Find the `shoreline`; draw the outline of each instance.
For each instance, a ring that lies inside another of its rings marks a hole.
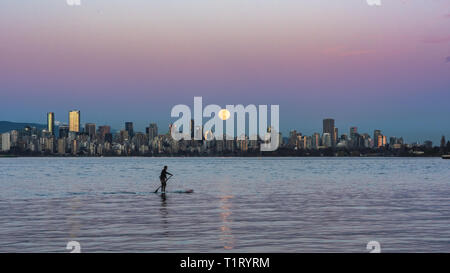
[[[441,155],[404,156],[392,155],[372,155],[350,156],[317,156],[275,155],[266,155],[262,156],[254,155],[246,155],[248,156],[236,155],[231,156],[223,155],[203,155],[193,156],[171,155],[162,155],[158,156],[152,155],[108,155],[102,156],[80,155],[0,155],[0,158],[439,158],[446,159]]]

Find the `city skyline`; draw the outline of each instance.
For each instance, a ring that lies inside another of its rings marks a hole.
[[[150,119],[162,127],[170,121],[170,108],[176,104],[190,104],[192,96],[203,96],[206,104],[280,104],[280,129],[284,134],[296,128],[311,135],[323,118],[330,116],[336,119],[338,128],[357,126],[366,132],[381,127],[388,135],[402,135],[409,141],[439,140],[440,135],[450,135],[450,109],[446,102],[450,101],[449,18],[450,6],[447,1],[384,1],[381,7],[368,6],[365,0],[333,1],[238,1],[200,0],[165,3],[132,0],[123,2],[97,1],[83,1],[80,7],[70,7],[64,1],[25,1],[3,0],[0,4],[0,37],[4,37],[1,47],[0,86],[1,99],[0,120],[43,123],[41,113],[50,109],[55,112],[56,120],[65,122],[66,109],[81,109],[84,119],[98,124],[107,123],[118,129],[124,121],[133,120],[137,130],[143,130]]]
[[[69,125],[59,125],[57,136],[55,132],[53,112],[47,112],[47,127],[40,128],[28,126],[11,130],[0,134],[0,152],[12,156],[26,155],[43,156],[157,156],[165,155],[184,156],[261,156],[263,151],[258,148],[267,142],[260,137],[253,139],[247,135],[235,135],[231,138],[215,139],[211,131],[203,131],[202,126],[194,125],[192,118],[190,122],[190,138],[177,140],[175,131],[169,130],[170,134],[158,134],[158,128],[156,124],[151,122],[144,132],[135,132],[133,122],[125,122],[124,128],[118,132],[112,132],[110,125],[100,125],[96,131],[96,123],[85,123],[84,128],[80,126],[81,111],[72,109],[69,113]],[[338,135],[338,129],[335,125],[335,120],[331,118],[324,118],[322,125],[322,135],[317,132],[309,136],[295,130],[289,132],[289,137],[278,134],[268,126],[267,132],[276,133],[271,137],[278,137],[277,148],[271,150],[264,155],[281,156],[428,156],[444,156],[450,148],[450,142],[443,136],[438,144],[433,146],[433,142],[428,140],[423,143],[406,143],[402,137],[390,136],[388,142],[388,137],[379,129],[375,129],[372,136],[366,132],[360,132],[357,127],[349,127],[349,134],[345,133]],[[193,137],[199,133],[203,136],[197,139]],[[173,129],[172,122],[168,127]]]
[[[87,119],[88,120],[81,119],[81,110],[70,110],[63,116],[69,116],[68,120],[58,120],[58,115],[53,112],[48,112],[46,119],[48,120],[39,119],[35,122],[28,122],[31,123],[36,123],[44,125],[48,128],[49,115],[50,115],[55,127],[64,126],[68,126],[68,130],[70,131],[70,117],[72,112],[77,112],[78,124],[77,123],[78,132],[84,131],[86,124],[93,124],[97,126],[109,126],[111,131],[119,132],[121,130],[126,130],[127,123],[131,123],[131,131],[145,133],[148,128],[149,124],[157,124],[159,132],[167,133],[169,130],[169,126],[174,120],[174,118],[169,118],[167,123],[156,122],[152,120],[143,123],[137,123],[132,120],[125,120],[118,122],[109,122],[107,121],[97,122]],[[351,129],[356,127],[359,132],[367,132],[369,133],[384,127],[382,126],[377,126],[373,128],[369,128],[366,124],[358,125],[347,121],[343,122],[333,118],[327,117],[319,118],[319,123],[323,123],[322,129],[316,126],[316,128],[305,130],[300,127],[288,127],[291,129],[284,129],[280,128],[280,132],[285,136],[288,136],[291,131],[297,131],[301,132],[305,135],[313,135],[316,133],[330,133],[333,142],[333,137],[338,138],[343,134],[351,136]],[[420,139],[416,139],[408,135],[394,134],[389,130],[381,129],[385,135],[396,137],[401,137],[408,143],[423,143],[426,141],[431,141],[434,143],[438,143],[442,136],[448,136],[450,133],[437,133],[437,135],[433,137],[425,137]],[[337,135],[333,136],[333,132],[330,132],[331,127],[337,129],[342,128]],[[328,125],[325,132],[325,122],[332,119],[332,125]],[[347,127],[339,125],[343,124],[351,124]],[[203,118],[205,122],[209,118]],[[280,123],[282,119],[280,116]]]
[[[89,121],[82,122],[81,117],[81,110],[72,110],[68,111],[68,123],[60,122],[55,122],[55,112],[47,112],[46,117],[47,122],[44,130],[51,135],[55,135],[56,128],[57,126],[60,135],[62,131],[65,138],[70,132],[79,133],[85,133],[91,136],[98,134],[104,135],[107,133],[121,133],[124,131],[130,139],[137,133],[143,133],[147,135],[155,136],[159,135],[158,131],[165,134],[169,133],[172,123],[170,122],[164,126],[160,126],[156,123],[152,121],[148,122],[144,130],[135,130],[134,121],[127,121],[123,122],[122,127],[117,128],[113,128],[107,122],[101,124]],[[307,136],[312,138],[313,143],[319,138],[321,142],[325,141],[328,147],[336,147],[340,140],[353,140],[361,135],[371,136],[372,145],[376,147],[384,146],[389,143],[387,138],[401,139],[401,143],[418,144],[423,144],[429,142],[436,144],[447,136],[443,133],[440,138],[435,141],[430,138],[422,141],[415,141],[409,142],[405,136],[397,135],[389,135],[380,129],[372,129],[373,134],[368,131],[361,130],[361,127],[355,126],[347,127],[348,131],[344,130],[339,134],[339,127],[335,126],[336,119],[328,117],[322,119],[322,129],[309,134],[297,129],[293,129],[286,133],[280,132],[285,139],[289,138],[293,133],[303,137]],[[191,135],[194,136],[194,127],[193,119],[191,119]],[[248,136],[248,124],[246,124],[245,135]],[[161,128],[167,127],[167,132]],[[204,121],[210,118],[203,118]]]

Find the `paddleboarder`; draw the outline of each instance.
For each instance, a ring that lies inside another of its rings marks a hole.
[[[164,166],[163,170],[162,170],[160,175],[161,187],[161,191],[164,192],[165,192],[166,185],[167,179],[168,181],[167,175],[173,176],[172,174],[167,171],[168,166]]]

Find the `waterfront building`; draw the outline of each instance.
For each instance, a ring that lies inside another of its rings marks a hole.
[[[335,146],[337,139],[336,131],[335,130],[335,120],[330,118],[325,118],[327,119],[323,119],[323,134],[325,134],[326,133],[330,135],[331,141],[331,146]]]
[[[383,146],[382,145],[382,137],[381,130],[374,130],[373,138],[374,140],[374,146],[375,148]]]
[[[122,130],[120,131],[120,135],[119,139],[120,143],[123,143],[129,140],[129,134],[127,130]]]
[[[424,147],[428,149],[432,149],[432,141],[428,140],[427,139],[424,143]]]
[[[64,138],[59,138],[58,140],[58,144],[57,148],[58,154],[63,155],[66,153],[66,139]]]
[[[51,135],[55,135],[55,117],[54,112],[48,112],[47,115],[47,130]]]
[[[351,127],[350,126],[350,131],[349,133],[350,139],[353,139],[354,137],[358,132],[357,127],[353,127],[355,126]]]
[[[148,128],[148,137],[149,141],[154,139],[154,138],[158,136],[158,127],[156,123],[151,123]]]
[[[326,147],[332,147],[332,143],[331,134],[329,133],[324,133],[322,137],[322,145]]]
[[[128,133],[129,138],[131,139],[134,135],[133,122],[125,122],[125,131],[129,132]]]
[[[92,123],[86,123],[85,126],[85,132],[92,140],[93,136],[94,138],[96,134],[96,124]]]
[[[74,110],[69,112],[69,131],[72,132],[76,132],[76,133],[80,132],[80,111],[76,110]]]
[[[59,138],[64,138],[68,137],[69,133],[69,126],[67,125],[63,125],[59,126]]]
[[[316,132],[316,133],[313,134],[312,139],[312,146],[314,149],[318,149],[321,144],[320,134]]]
[[[6,152],[8,152],[10,150],[11,146],[11,142],[10,133],[8,132],[6,133],[1,134],[1,151]]]
[[[11,138],[10,136],[11,140],[11,147],[13,147],[17,146],[19,138],[19,132],[17,130],[13,130],[10,132]]]
[[[106,141],[105,139],[106,135],[111,133],[111,127],[107,125],[102,125],[104,126],[99,126],[98,131],[98,136],[101,141]],[[112,138],[111,136],[111,140],[112,142]]]
[[[337,146],[336,145],[338,142],[338,134],[339,136],[338,132],[338,128],[335,127],[333,133],[332,141],[333,145],[333,146]]]

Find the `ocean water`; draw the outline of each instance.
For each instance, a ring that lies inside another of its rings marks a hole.
[[[0,252],[71,252],[65,248],[69,241],[78,241],[82,252],[368,252],[366,246],[369,241],[378,241],[382,252],[450,252],[450,161],[437,158],[138,158],[0,158]],[[168,182],[167,191],[194,189],[192,194],[169,193],[165,195],[153,193],[159,182],[159,172],[165,164],[175,176]]]

